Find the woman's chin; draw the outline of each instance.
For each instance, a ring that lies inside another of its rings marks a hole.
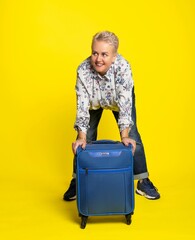
[[[104,75],[106,73],[105,69],[96,67],[95,69],[97,73],[101,74],[99,75]]]

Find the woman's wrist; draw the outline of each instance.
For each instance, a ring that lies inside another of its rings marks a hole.
[[[77,136],[77,140],[81,140],[86,141],[86,134],[84,132],[80,131],[79,131]]]
[[[86,138],[78,137],[77,140],[87,141],[86,140]]]
[[[129,138],[129,136],[121,136],[121,140],[125,138]]]
[[[126,128],[122,130],[120,134],[121,138],[121,140],[125,138],[129,138],[129,134],[130,128]]]

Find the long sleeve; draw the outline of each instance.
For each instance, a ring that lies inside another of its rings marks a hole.
[[[132,91],[134,83],[133,81],[131,69],[129,64],[127,63],[120,65],[120,70],[117,71],[116,80],[117,101],[118,102],[119,112],[118,124],[120,132],[126,128],[131,128],[131,127],[133,124],[132,117],[131,119],[132,107]]]
[[[74,127],[77,131],[79,130],[85,132],[83,133],[87,133],[87,130],[89,126],[89,121],[90,117],[89,114],[89,95],[87,91],[86,87],[82,81],[80,75],[83,73],[79,72],[77,74],[76,88],[75,86],[77,102],[77,109],[76,120],[74,126]]]

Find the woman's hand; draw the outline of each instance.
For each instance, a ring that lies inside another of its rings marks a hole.
[[[130,144],[132,145],[132,154],[134,155],[136,147],[136,141],[128,137],[122,137],[122,139],[121,140],[124,145],[127,146]]]
[[[78,139],[73,143],[72,144],[72,150],[75,155],[76,153],[76,149],[77,151],[78,146],[81,146],[84,150],[86,146],[86,139]]]

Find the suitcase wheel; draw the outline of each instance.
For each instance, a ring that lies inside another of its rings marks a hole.
[[[130,225],[132,221],[131,219],[131,215],[133,214],[127,214],[126,216],[125,214],[127,225]]]
[[[81,229],[85,229],[87,222],[88,217],[86,216],[80,215],[81,217],[81,226],[80,224]]]

